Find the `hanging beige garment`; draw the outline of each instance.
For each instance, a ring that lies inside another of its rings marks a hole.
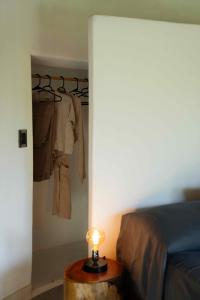
[[[55,104],[56,117],[55,128],[54,158],[54,183],[53,206],[53,214],[54,214],[60,217],[70,219],[71,217],[71,194],[69,172],[69,166],[67,156],[67,154],[72,154],[75,140],[74,136],[75,116],[74,108],[71,96],[62,94],[62,101]]]
[[[54,184],[53,205],[53,214],[63,218],[70,219],[71,217],[71,191],[70,186],[69,167],[67,155],[62,153],[62,152],[55,151],[54,156]]]
[[[82,183],[85,177],[86,178],[85,162],[85,158],[84,139],[83,122],[82,113],[81,102],[79,98],[77,96],[71,95],[73,103],[75,114],[75,124],[74,133],[75,141],[77,144],[77,166],[78,174],[81,180]]]
[[[74,107],[72,102],[72,98],[68,95],[61,94],[62,98],[62,101],[55,104],[56,115],[55,130],[55,140],[54,149],[58,151],[62,152],[66,154],[72,154],[75,140],[74,136],[75,116]]]
[[[36,92],[33,96],[33,177],[34,181],[40,181],[44,180],[49,179],[52,173],[53,169],[53,157],[52,157],[54,141],[54,133],[55,109],[53,101],[35,102],[34,100],[39,96]],[[47,93],[45,97],[48,97]]]

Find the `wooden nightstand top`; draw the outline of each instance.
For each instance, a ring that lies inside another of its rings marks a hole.
[[[76,262],[67,268],[66,267],[65,274],[65,279],[69,279],[76,282],[81,283],[96,283],[110,281],[115,279],[121,276],[123,269],[123,265],[114,260],[108,259],[107,258],[108,265],[108,269],[106,272],[98,273],[88,273],[82,270],[82,267],[84,263],[88,258]]]

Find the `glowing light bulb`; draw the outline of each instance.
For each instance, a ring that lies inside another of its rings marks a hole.
[[[83,271],[87,272],[94,273],[106,272],[108,267],[107,266],[107,262],[105,258],[106,257],[102,258],[99,255],[99,249],[100,245],[104,242],[105,238],[105,236],[104,232],[95,228],[90,228],[92,229],[89,229],[86,235],[86,239],[88,243],[91,247],[92,249],[92,253],[91,258],[85,261],[83,267],[82,266]]]
[[[88,243],[92,248],[92,250],[97,251],[98,251],[100,245],[104,242],[105,238],[105,236],[104,232],[99,230],[95,228],[91,228],[87,233],[86,235],[86,239]]]
[[[94,245],[99,245],[100,237],[100,235],[98,231],[96,230],[95,229],[92,235],[93,246]]]

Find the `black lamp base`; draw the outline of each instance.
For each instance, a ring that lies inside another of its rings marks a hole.
[[[83,268],[82,266],[83,271],[91,273],[99,273],[107,271],[107,263],[106,259],[103,258],[99,258],[97,262],[94,262],[91,257],[91,259],[89,259],[84,263]]]

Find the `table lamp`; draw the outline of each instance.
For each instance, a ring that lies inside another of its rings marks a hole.
[[[105,238],[105,236],[104,232],[99,230],[95,228],[91,228],[87,233],[86,235],[86,239],[88,243],[92,248],[92,257],[85,262],[83,266],[83,270],[86,272],[95,273],[99,273],[107,271],[107,262],[105,258],[100,258],[99,255],[99,246],[104,242]]]

